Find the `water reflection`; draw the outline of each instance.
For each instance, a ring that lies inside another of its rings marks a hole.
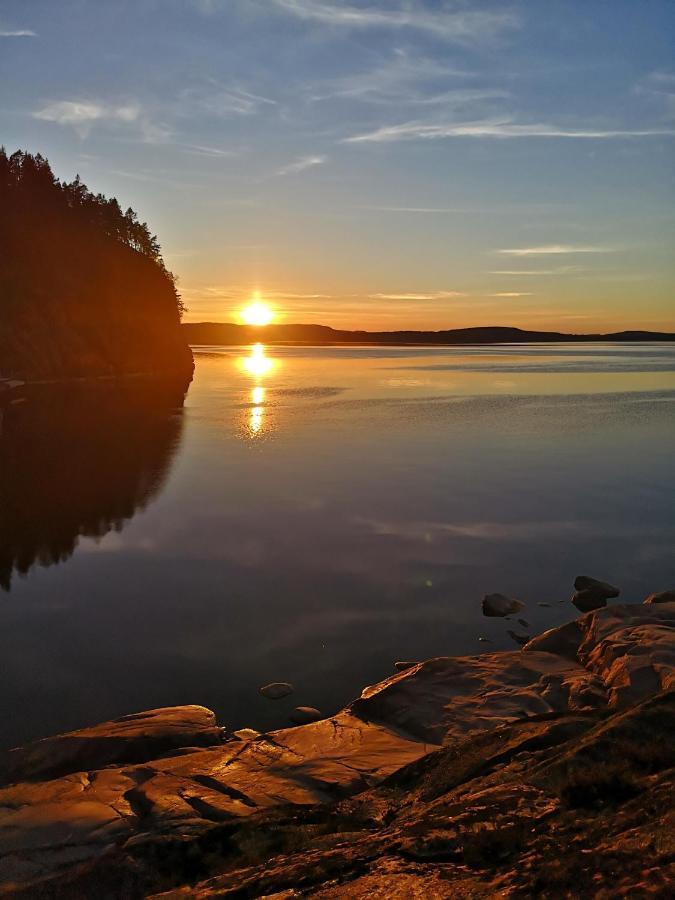
[[[258,381],[270,374],[276,365],[276,361],[267,356],[264,344],[256,343],[250,349],[249,355],[241,358],[239,362],[243,370]],[[262,385],[258,384],[251,389],[250,400],[251,406],[246,423],[246,429],[250,437],[260,437],[265,431],[265,389]]]
[[[175,413],[182,408],[187,385],[173,381],[135,379],[115,384],[41,387],[29,395],[27,402],[6,412],[0,433],[0,587],[9,591],[14,573],[27,574],[35,565],[50,566],[66,560],[73,554],[80,536],[101,537],[113,529],[119,531],[129,519],[162,489],[182,432],[182,416]]]
[[[274,366],[274,361],[265,355],[265,349],[264,345],[260,343],[256,343],[251,348],[250,354],[242,359],[242,363],[245,370],[256,378],[260,378],[268,374]]]

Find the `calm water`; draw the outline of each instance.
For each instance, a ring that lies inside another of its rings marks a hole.
[[[403,348],[199,348],[194,380],[184,400],[176,387],[130,382],[124,388],[84,387],[35,395],[6,412],[0,437],[0,680],[0,746],[83,725],[135,710],[178,703],[205,703],[231,726],[282,727],[292,706],[309,703],[330,714],[392,670],[394,660],[513,647],[506,628],[535,633],[572,617],[568,600],[574,575],[583,572],[616,582],[625,600],[641,600],[648,591],[675,587],[675,347],[666,345],[535,346],[531,347],[415,349]],[[479,601],[491,590],[514,594],[526,602],[529,627],[482,618]],[[289,680],[297,686],[294,697],[274,703],[259,696],[257,687],[272,680]]]

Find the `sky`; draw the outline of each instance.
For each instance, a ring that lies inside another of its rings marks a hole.
[[[448,328],[491,324],[581,332],[640,328],[675,330],[675,4],[670,0],[346,0],[0,0],[0,144],[46,155],[58,176],[70,181],[78,172],[88,186],[133,207],[157,235],[188,308],[185,321],[234,321],[255,291],[275,308],[277,320],[369,329]]]

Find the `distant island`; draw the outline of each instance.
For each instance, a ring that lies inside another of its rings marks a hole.
[[[91,193],[77,176],[70,184],[56,179],[46,158],[19,151],[10,156],[0,148],[0,377],[33,380],[154,373],[176,374],[189,379],[193,368],[192,355],[180,325],[183,306],[172,275],[163,262],[159,242],[131,208],[123,212],[117,200]]]
[[[260,327],[228,323],[183,323],[182,329],[190,345],[237,345],[260,341],[268,343],[325,344],[453,345],[478,344],[572,342],[605,342],[675,341],[675,333],[654,332],[638,330],[604,334],[568,334],[556,332],[523,330],[518,328],[493,326],[464,328],[435,331],[380,331],[376,332],[339,330],[327,326],[311,324],[279,324]]]

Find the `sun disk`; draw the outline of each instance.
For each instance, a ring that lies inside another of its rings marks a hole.
[[[251,304],[241,311],[241,316],[244,322],[249,325],[260,326],[264,326],[270,323],[273,317],[273,313],[270,307],[264,303],[256,301]]]

